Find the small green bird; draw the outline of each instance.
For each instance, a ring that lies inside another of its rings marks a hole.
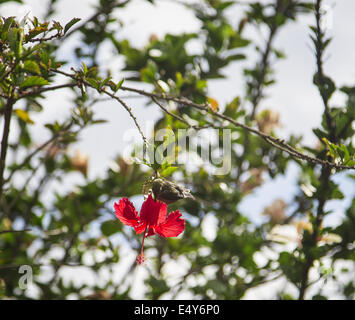
[[[152,184],[152,190],[154,199],[157,200],[165,202],[166,204],[170,204],[175,202],[181,199],[188,198],[192,199],[196,199],[191,195],[190,190],[178,185],[175,183],[165,180],[159,179],[155,179]]]

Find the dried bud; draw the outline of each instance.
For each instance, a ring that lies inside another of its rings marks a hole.
[[[248,21],[248,18],[246,17],[244,17],[240,22],[238,26],[238,33],[241,34],[245,26]]]
[[[262,168],[253,168],[248,171],[249,176],[247,180],[243,182],[242,182],[240,187],[243,194],[246,195],[252,192],[255,188],[260,186],[263,182],[264,180],[262,176],[264,169]]]
[[[272,204],[264,209],[263,214],[264,215],[268,215],[270,219],[270,222],[275,223],[279,223],[283,222],[286,218],[286,215],[285,210],[287,206],[287,205],[284,201],[280,199],[276,199]]]
[[[152,190],[155,201],[156,200],[162,201],[166,203],[166,204],[170,204],[175,202],[181,199],[188,198],[193,199],[195,198],[191,195],[190,190],[169,181],[160,179],[155,179],[152,184]]]
[[[81,152],[77,150],[75,151],[75,155],[74,157],[70,159],[72,168],[80,172],[85,176],[87,175],[88,165],[88,155],[84,155],[80,153]]]
[[[124,175],[126,175],[130,169],[131,167],[131,165],[122,157],[121,156],[118,160],[118,164],[120,169],[120,172]]]
[[[271,133],[275,127],[281,127],[281,126],[279,122],[279,115],[277,112],[270,110],[263,110],[257,117],[257,123],[259,130],[267,134],[271,134]]]
[[[155,42],[159,40],[158,36],[155,34],[151,34],[149,37],[149,41],[150,43]]]
[[[110,294],[103,290],[99,290],[85,297],[84,298],[84,299],[91,300],[110,300],[111,298]]]

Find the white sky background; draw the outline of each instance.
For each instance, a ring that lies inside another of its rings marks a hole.
[[[276,130],[277,136],[286,138],[290,134],[303,135],[305,144],[315,145],[316,139],[311,130],[319,125],[323,108],[317,89],[312,82],[315,65],[315,59],[311,49],[308,25],[314,24],[313,15],[301,17],[298,23],[289,23],[276,37],[275,46],[286,53],[286,59],[278,61],[275,65],[277,84],[267,89],[269,97],[261,103],[261,108],[270,108],[279,111],[283,127]],[[120,38],[127,38],[138,46],[144,46],[152,33],[162,37],[165,33],[198,32],[200,28],[199,21],[183,7],[166,0],[157,0],[155,6],[143,1],[137,0],[118,12],[118,16],[124,23],[123,32],[118,34]],[[82,133],[81,140],[71,152],[77,149],[89,155],[89,178],[93,178],[104,173],[112,158],[123,150],[127,143],[122,137],[127,130],[134,128],[133,122],[125,110],[115,102],[105,102],[96,106],[96,117],[109,120],[107,124],[93,126]],[[323,1],[331,8],[333,21],[329,34],[334,37],[328,48],[328,59],[325,64],[325,71],[339,87],[343,85],[355,85],[355,44],[354,21],[355,1],[329,1]],[[277,198],[282,198],[288,203],[297,191],[294,183],[298,173],[295,165],[291,165],[285,176],[281,176],[257,189],[253,194],[245,198],[239,208],[253,221],[259,223],[265,220],[261,215],[263,208]],[[222,105],[238,95],[244,96],[243,77],[242,69],[247,65],[242,62],[238,62],[225,69],[226,79],[209,81],[209,95],[215,98]],[[38,114],[32,114],[32,118],[36,123],[33,128],[34,137],[41,143],[48,134],[43,124],[53,120],[65,118],[71,108],[69,91],[63,91],[59,94],[48,95],[49,100],[45,104],[45,112]],[[92,15],[94,0],[61,0],[57,6],[57,14],[52,18],[64,24],[74,17],[78,17],[84,20]],[[46,10],[46,0],[25,0],[25,5],[7,4],[0,6],[0,15],[5,16],[13,15],[21,17],[30,12],[30,16],[41,16]],[[346,196],[345,201],[332,201],[328,207],[337,211],[332,215],[328,215],[325,224],[336,224],[341,219],[341,214],[355,195],[354,186],[343,174],[335,177],[335,181],[341,181],[340,188]],[[147,121],[153,121],[161,116],[158,107],[152,106],[148,108],[142,104],[143,99],[127,99],[143,129],[147,127]],[[119,71],[123,62],[113,56],[114,50],[110,44],[105,44],[99,54],[100,64],[111,68],[114,72],[113,76],[116,81],[122,77]],[[73,173],[63,185],[53,185],[54,189],[62,192],[72,189],[73,185],[84,181],[79,173]],[[236,28],[242,13],[237,6],[230,11],[231,22]],[[74,36],[67,45],[61,49],[61,53],[67,60],[75,41]],[[249,27],[244,32],[244,37],[262,40],[262,36]],[[335,105],[341,105],[345,100],[343,95],[335,94],[331,102]],[[274,295],[269,290],[261,292],[261,298]],[[250,48],[247,53],[255,56],[254,50]],[[255,62],[248,60],[248,64]]]

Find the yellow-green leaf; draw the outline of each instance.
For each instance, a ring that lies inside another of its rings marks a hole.
[[[169,167],[168,167],[164,169],[160,172],[160,174],[162,177],[166,177],[172,175],[172,173],[174,173],[178,168],[179,167],[171,166]]]
[[[19,109],[15,109],[14,111],[17,116],[22,120],[27,123],[32,124],[34,124],[34,122],[30,117],[27,111]]]
[[[32,73],[40,75],[41,74],[39,65],[34,61],[30,60],[28,60],[24,62],[24,66],[23,69]]]
[[[45,85],[49,83],[47,80],[41,77],[37,76],[31,76],[27,78],[26,78],[24,82],[20,85],[20,88],[26,87],[39,86]]]
[[[209,97],[207,97],[207,101],[210,105],[213,111],[217,111],[219,107],[218,101],[213,98]]]

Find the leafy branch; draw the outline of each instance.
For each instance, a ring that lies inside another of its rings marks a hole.
[[[147,92],[147,91],[121,85],[118,89],[125,91],[133,92],[150,98],[154,102],[156,103],[157,99],[168,101],[172,101],[187,106],[209,113],[214,117],[227,121],[233,125],[246,130],[260,137],[274,147],[285,152],[295,158],[315,164],[319,164],[323,167],[333,168],[338,170],[355,169],[355,165],[345,165],[324,160],[307,155],[299,151],[287,143],[283,140],[267,134],[257,129],[237,121],[211,108],[208,103],[202,104],[195,103],[184,97],[171,96],[164,94]],[[73,79],[77,81],[81,81],[87,86],[95,89],[100,93],[105,94],[119,102],[129,113],[140,133],[145,144],[147,140],[130,107],[121,99],[116,94],[108,92],[105,88],[107,87],[111,88],[107,81],[97,82],[90,81],[90,79],[85,80],[85,77],[77,71],[74,73],[69,73],[56,69],[51,69],[52,71]],[[186,121],[179,117],[178,120],[186,124]],[[166,113],[166,108],[162,110]]]

